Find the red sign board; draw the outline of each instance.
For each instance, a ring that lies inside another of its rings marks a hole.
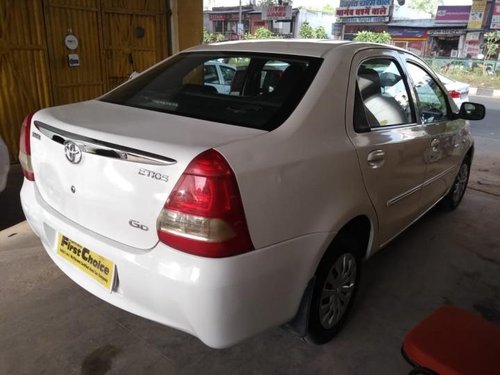
[[[470,13],[471,7],[470,5],[464,6],[444,6],[440,5],[438,7],[435,19],[437,21],[440,23],[447,23],[445,22],[455,23],[464,22],[464,23],[468,22]]]
[[[292,17],[292,7],[290,6],[285,6],[279,5],[277,6],[263,6],[262,9],[262,20],[290,20]]]
[[[214,21],[222,21],[226,19],[226,15],[224,14],[209,14],[209,20]]]
[[[211,13],[213,14],[209,14],[209,20],[212,21],[221,21],[234,20],[238,20],[239,18],[239,14],[237,13],[227,13],[223,14]],[[243,19],[247,19],[248,17],[247,15],[243,14],[242,17]]]

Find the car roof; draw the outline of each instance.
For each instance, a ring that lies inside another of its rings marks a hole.
[[[386,48],[409,52],[394,46],[371,43],[344,41],[321,40],[301,39],[273,39],[269,40],[251,40],[233,41],[195,46],[182,52],[189,52],[208,51],[213,52],[217,51],[232,52],[254,52],[294,55],[298,55],[316,57],[323,57],[328,53],[336,49],[347,49],[352,53],[369,48]]]

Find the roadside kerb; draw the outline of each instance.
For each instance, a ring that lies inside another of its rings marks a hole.
[[[484,88],[478,88],[470,87],[469,90],[469,95],[487,96],[492,97],[500,97],[500,89]]]

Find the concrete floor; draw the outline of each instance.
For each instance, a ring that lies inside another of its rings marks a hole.
[[[451,214],[433,210],[384,250],[365,263],[362,285],[351,321],[334,341],[324,346],[307,345],[278,327],[229,349],[212,350],[193,337],[122,311],[94,297],[73,283],[52,263],[27,225],[23,223],[0,232],[0,374],[264,374],[400,374],[408,372],[409,367],[400,355],[400,347],[405,333],[428,313],[446,302],[469,309],[500,325],[500,233],[498,221],[500,197],[469,189],[461,206]]]
[[[433,210],[381,252],[365,263],[359,292],[351,321],[334,341],[323,346],[308,345],[279,328],[271,330],[229,349],[215,350],[206,347],[196,338],[138,317],[107,304],[78,287],[53,264],[25,222],[0,231],[0,374],[304,374],[405,374],[410,369],[399,353],[405,332],[441,304],[449,303],[468,309],[500,325],[500,141],[476,136],[476,154],[468,190],[461,205],[456,211],[449,213]],[[8,189],[0,195],[0,215],[5,225],[24,218],[13,206],[18,206],[19,168],[13,167]]]

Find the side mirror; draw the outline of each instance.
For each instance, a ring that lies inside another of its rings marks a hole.
[[[481,104],[469,102],[463,102],[460,108],[459,114],[458,114],[460,118],[468,120],[480,120],[484,118],[485,116],[485,106]]]

